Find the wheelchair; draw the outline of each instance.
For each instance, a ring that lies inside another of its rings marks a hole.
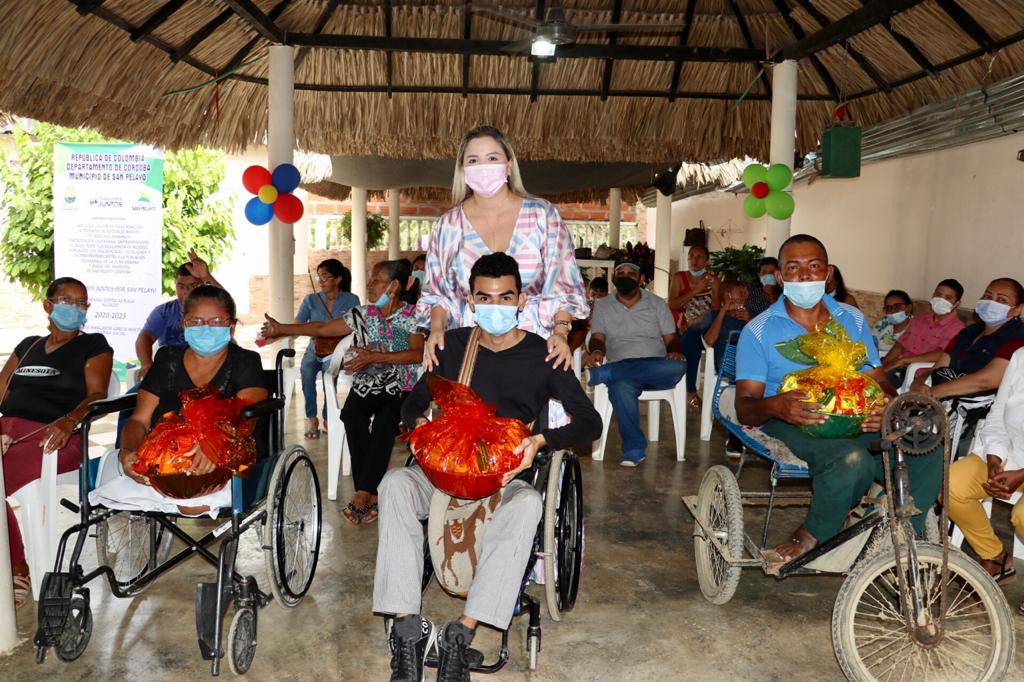
[[[318,562],[321,528],[321,503],[317,473],[308,453],[300,446],[284,447],[283,359],[294,356],[294,349],[279,351],[274,370],[263,371],[272,397],[243,409],[242,418],[259,418],[255,437],[269,445],[247,478],[233,477],[230,482],[231,505],[219,511],[228,517],[200,538],[194,538],[177,525],[179,515],[156,512],[127,511],[90,505],[89,492],[95,487],[99,460],[89,460],[87,447],[83,446],[78,505],[65,499],[60,503],[80,515],[80,521],[62,534],[53,571],[44,575],[38,607],[38,628],[34,639],[37,663],[42,663],[50,647],[61,661],[72,662],[86,650],[93,629],[88,583],[100,576],[105,577],[112,593],[121,599],[141,594],[162,575],[196,554],[217,569],[217,581],[197,584],[195,603],[197,637],[202,658],[211,661],[211,675],[219,675],[222,658],[226,657],[234,674],[245,674],[253,661],[257,642],[258,610],[275,600],[284,608],[296,607],[310,588]],[[269,595],[260,590],[253,576],[243,576],[234,570],[240,536],[250,528],[259,532],[271,590]],[[82,426],[82,441],[87,445],[90,425],[102,416],[134,409],[136,395],[92,403]],[[87,572],[80,560],[88,538],[95,537],[99,566]],[[235,609],[226,637],[222,623],[231,603]],[[185,545],[180,551],[170,554],[174,538]],[[75,538],[69,558],[65,564],[66,545]],[[219,550],[211,548],[219,540]]]
[[[734,596],[742,568],[758,567],[779,579],[798,574],[846,574],[833,608],[831,628],[834,652],[844,674],[849,680],[944,679],[1002,680],[1007,675],[1014,657],[1014,626],[1009,605],[992,577],[974,561],[949,544],[947,513],[944,508],[939,522],[932,509],[928,514],[924,541],[916,537],[909,520],[920,512],[910,494],[906,458],[944,446],[943,498],[948,493],[949,437],[946,412],[936,400],[909,392],[893,400],[884,411],[879,449],[885,461],[885,486],[870,490],[839,533],[803,555],[779,566],[766,558],[768,530],[774,506],[780,496],[809,503],[810,493],[777,493],[777,480],[810,478],[806,465],[774,439],[759,439],[722,413],[722,398],[735,394],[735,346],[731,338],[717,381],[713,403],[714,416],[753,453],[771,464],[769,492],[740,491],[738,480],[745,460],[741,459],[735,476],[726,466],[712,466],[703,477],[697,495],[682,498],[694,520],[694,548],[699,586],[706,600],[722,606]],[[765,518],[759,544],[746,534],[743,517],[744,507],[766,505]],[[889,459],[894,454],[895,464],[890,474]]]
[[[527,613],[528,618],[523,641],[530,671],[536,669],[541,648],[540,600],[527,591],[528,584],[543,576],[544,598],[549,616],[556,622],[573,609],[577,597],[582,566],[584,543],[583,502],[581,469],[577,454],[563,449],[552,453],[541,449],[530,470],[520,475],[520,480],[527,480],[542,497],[543,511],[534,539],[532,551],[525,570],[513,618]],[[511,627],[501,632],[501,643],[497,658],[491,663],[485,662],[483,654],[472,649],[470,671],[478,673],[493,673],[503,669],[510,657],[508,642]],[[435,577],[435,569],[429,546],[430,540],[424,519],[424,565],[422,589],[426,590]],[[425,666],[436,668],[438,664],[437,651],[431,649],[425,659]],[[385,620],[385,634],[389,636],[394,620],[388,616]],[[405,466],[416,465],[415,457],[410,455]]]

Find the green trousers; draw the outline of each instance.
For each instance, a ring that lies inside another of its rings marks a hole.
[[[812,499],[805,523],[805,529],[821,543],[839,533],[850,510],[857,505],[874,481],[884,482],[882,455],[869,452],[868,446],[879,439],[880,433],[865,433],[855,438],[834,439],[818,438],[807,435],[796,426],[774,419],[763,425],[762,430],[769,435],[784,442],[796,456],[807,463],[812,481]],[[911,492],[917,507],[923,512],[911,520],[917,534],[923,533],[925,513],[934,505],[941,489],[943,469],[941,444],[926,455],[907,455],[907,461]],[[895,465],[895,454],[889,459]]]

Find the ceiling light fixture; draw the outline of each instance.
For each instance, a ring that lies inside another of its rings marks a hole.
[[[556,44],[544,36],[538,36],[531,42],[531,54],[536,57],[553,57],[555,53]]]

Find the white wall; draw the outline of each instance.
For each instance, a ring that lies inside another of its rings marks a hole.
[[[1017,151],[1024,148],[1024,133],[947,150],[866,164],[860,178],[845,180],[818,179],[798,184],[793,192],[796,204],[792,233],[805,232],[819,237],[828,247],[831,261],[841,266],[848,287],[880,292],[893,288],[905,288],[914,298],[928,298],[935,283],[946,277],[955,277],[965,285],[964,305],[969,307],[993,277],[1010,276],[1024,281],[1024,234],[1021,229],[1024,216],[1024,164],[1016,160]],[[711,248],[747,243],[764,244],[765,219],[751,220],[742,213],[743,195],[713,193],[676,202],[673,206],[673,258],[677,259],[685,229],[696,226],[701,218],[712,231]]]

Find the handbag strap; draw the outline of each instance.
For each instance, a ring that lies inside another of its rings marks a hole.
[[[334,320],[335,319],[322,294],[316,291],[316,286],[313,280],[312,273],[306,272],[310,280],[311,286],[316,297],[321,303],[324,308],[327,315],[330,320]]]

